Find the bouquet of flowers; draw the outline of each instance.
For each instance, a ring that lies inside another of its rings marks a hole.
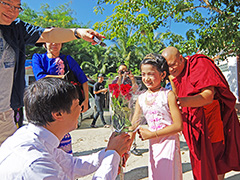
[[[109,90],[111,94],[111,99],[112,115],[112,121],[113,127],[117,133],[126,132],[130,131],[129,130],[128,128],[131,126],[130,114],[131,116],[130,102],[132,95],[132,87],[128,84],[121,84],[120,86],[117,84],[109,84]]]
[[[131,115],[131,111],[130,107],[131,103],[130,103],[132,96],[132,89],[131,85],[127,84],[121,84],[120,86],[117,84],[109,84],[109,90],[111,94],[111,105],[112,111],[111,115],[112,123],[113,127],[117,133],[128,132],[130,131],[129,128],[131,125],[131,121],[130,117]],[[119,177],[120,175],[120,180],[124,180],[124,176],[122,164],[124,160],[123,161],[123,157],[121,158],[120,167],[120,172]]]

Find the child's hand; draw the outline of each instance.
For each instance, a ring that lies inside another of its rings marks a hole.
[[[155,133],[150,131],[147,129],[140,127],[138,130],[139,137],[141,140],[145,140],[149,139],[154,138],[156,137]]]

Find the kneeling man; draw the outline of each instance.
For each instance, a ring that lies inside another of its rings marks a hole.
[[[44,78],[31,84],[26,90],[24,96],[24,103],[27,117],[29,124],[19,129],[10,137],[4,142],[0,148],[0,175],[1,179],[35,179],[76,179],[90,174],[96,171],[92,179],[115,179],[117,175],[119,166],[120,158],[130,147],[130,140],[128,134],[122,134],[117,136],[113,133],[109,140],[107,147],[101,151],[91,155],[80,157],[74,157],[57,148],[60,141],[66,133],[76,129],[80,112],[78,96],[75,86],[61,79],[55,78]]]

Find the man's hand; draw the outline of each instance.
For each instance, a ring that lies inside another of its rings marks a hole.
[[[94,35],[95,36],[99,38],[97,39],[103,40],[101,39],[106,37],[102,35],[95,31],[91,29],[86,29],[78,28],[77,30],[77,34],[79,34],[81,38],[85,40],[85,41],[92,42],[92,45],[98,44],[93,40]]]
[[[129,71],[129,75],[128,76],[132,82],[132,83],[136,83],[133,81],[135,81],[134,76],[131,71]]]
[[[176,99],[178,107],[181,113],[182,113],[182,107],[180,102],[178,98]]]
[[[105,88],[101,90],[104,92],[105,94],[108,90],[108,88]]]
[[[130,136],[126,133],[122,133],[118,135],[114,131],[114,134],[113,132],[110,138],[107,146],[106,151],[109,150],[115,150],[120,156],[121,158],[122,156],[125,152],[126,152],[130,150],[131,141]]]
[[[116,71],[118,72],[118,77],[121,78],[122,78],[122,77],[124,73],[121,73],[124,71],[121,70]]]

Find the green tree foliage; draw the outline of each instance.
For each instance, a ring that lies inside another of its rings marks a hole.
[[[223,55],[233,55],[240,54],[240,35],[239,31],[240,11],[240,2],[235,0],[154,0],[98,0],[98,4],[95,8],[96,13],[100,13],[104,11],[103,4],[114,4],[113,14],[106,18],[105,22],[99,22],[95,24],[95,28],[102,30],[110,39],[116,38],[120,38],[127,32],[132,33],[127,43],[132,44],[140,42],[146,42],[146,36],[152,33],[160,32],[159,37],[165,44],[179,48],[182,53],[190,54],[195,53],[199,50],[203,50],[207,55],[214,56],[220,53]],[[172,33],[169,29],[169,27],[173,21],[176,23],[186,23],[194,26],[194,29],[188,29],[185,37]]]
[[[139,67],[140,62],[141,62],[146,54],[154,52],[159,52],[165,47],[159,38],[159,36],[152,33],[148,34],[149,35],[144,38],[144,41],[141,41],[134,43],[131,39],[130,33],[126,32],[125,32],[117,39],[113,39],[113,44],[107,53],[108,58],[112,63],[110,68],[115,70],[110,72],[116,72],[117,68],[118,69],[119,65],[123,63],[126,64],[133,73],[133,74],[138,75],[140,74]]]
[[[70,7],[70,2],[59,6],[52,8],[47,3],[41,5],[40,10],[39,12],[36,12],[28,7],[26,3],[23,4],[24,12],[19,15],[20,19],[21,19],[34,25],[44,27],[53,27],[51,26],[60,27],[68,27],[66,28],[72,27],[79,26],[79,25],[76,19],[72,16],[74,12]]]
[[[112,72],[115,76],[119,65],[124,62],[134,74],[139,74],[138,65],[143,58],[147,53],[154,52],[158,52],[164,48],[159,35],[154,36],[153,32],[148,32],[148,36],[144,36],[144,41],[140,41],[136,43],[132,40],[131,36],[131,32],[126,31],[117,39],[113,39],[111,47],[105,48],[98,46],[93,46],[89,43],[83,40],[72,41],[64,44],[61,51],[63,54],[70,55],[78,62],[86,74],[96,79],[98,73],[108,74]],[[24,6],[24,12],[19,16],[22,20],[33,24],[37,26],[46,27],[51,27],[51,26],[68,28],[75,27],[79,27],[77,21],[72,16],[73,11],[69,7],[70,3],[67,3],[51,9],[48,4],[42,5],[39,12],[32,11],[25,3]],[[28,46],[26,52],[28,60],[32,58],[33,53],[45,53],[46,51],[43,47],[38,47]]]

